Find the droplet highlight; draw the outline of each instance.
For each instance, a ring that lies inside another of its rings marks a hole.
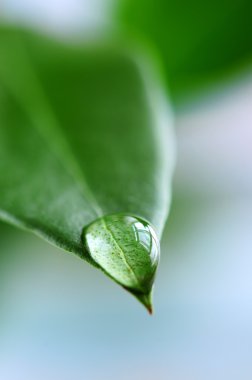
[[[153,227],[146,221],[138,217],[124,214],[108,215],[98,219],[85,228],[82,236],[84,245],[90,256],[103,271],[135,296],[142,303],[146,306],[150,313],[152,312],[152,303],[151,296],[154,279],[159,261],[160,253],[159,242]]]

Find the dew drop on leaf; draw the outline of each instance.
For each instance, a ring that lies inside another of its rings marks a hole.
[[[152,305],[151,296],[154,279],[159,260],[160,253],[159,242],[153,227],[146,221],[138,217],[125,214],[115,214],[105,216],[96,220],[83,230],[83,242],[85,247],[92,259],[103,271],[135,296],[142,303],[146,306],[150,313],[152,312]]]

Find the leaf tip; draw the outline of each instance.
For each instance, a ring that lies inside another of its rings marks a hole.
[[[153,311],[152,304],[152,288],[159,260],[160,251],[159,242],[154,230],[147,221],[135,216],[124,214],[115,214],[102,217],[96,220],[83,230],[83,242],[86,249],[92,259],[103,271],[137,298],[146,308],[151,315]]]
[[[152,296],[152,292],[150,292],[146,294],[139,294],[132,292],[133,295],[142,303],[149,313],[151,316],[153,313],[153,309]]]

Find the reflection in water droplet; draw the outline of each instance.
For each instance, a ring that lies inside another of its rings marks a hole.
[[[132,293],[151,310],[151,304],[150,295],[156,271],[158,265],[160,252],[158,239],[153,228],[145,221],[138,217],[122,214],[113,214],[98,219],[83,230],[83,240],[85,247],[96,264],[112,278]]]

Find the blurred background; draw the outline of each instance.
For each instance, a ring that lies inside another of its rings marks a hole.
[[[251,278],[252,258],[252,72],[251,68],[252,48],[251,2],[242,0],[223,1],[188,2],[115,0],[1,0],[0,13],[3,20],[35,28],[67,38],[124,38],[147,49],[159,63],[165,87],[173,105],[177,140],[177,164],[175,172],[173,204],[162,242],[162,259],[155,287],[155,314],[151,319],[137,302],[101,273],[74,256],[65,253],[34,236],[3,224],[0,225],[0,246],[1,254],[0,277],[0,378],[6,380],[25,380],[140,379],[172,380],[231,379],[252,380],[252,282]]]

